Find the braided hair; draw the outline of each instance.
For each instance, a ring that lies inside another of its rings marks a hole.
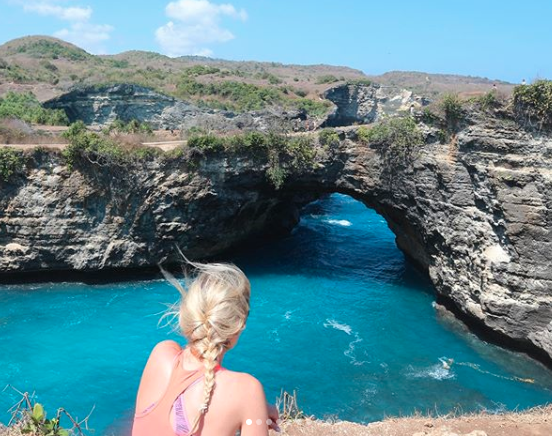
[[[197,271],[196,277],[189,282],[187,291],[171,276],[163,270],[166,278],[179,289],[182,296],[177,314],[180,330],[187,340],[192,352],[203,362],[205,369],[203,399],[197,416],[193,423],[190,435],[198,430],[201,420],[207,413],[215,386],[215,369],[222,354],[229,348],[232,337],[244,329],[249,312],[250,292],[250,282],[242,271],[236,265],[224,263],[216,263],[204,264],[188,261]]]

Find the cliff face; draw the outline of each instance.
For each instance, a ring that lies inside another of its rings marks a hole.
[[[324,122],[324,126],[331,127],[371,123],[386,115],[394,115],[400,112],[409,112],[411,107],[419,108],[427,103],[425,99],[414,96],[411,91],[394,87],[383,87],[377,84],[345,84],[327,90],[323,96],[335,104],[335,109]]]
[[[127,122],[133,120],[149,123],[154,129],[189,129],[193,127],[197,127],[220,132],[240,130],[266,130],[285,127],[294,128],[300,127],[307,117],[305,113],[300,111],[270,111],[235,114],[227,111],[219,111],[198,107],[194,105],[159,93],[148,88],[132,84],[119,84],[110,86],[95,86],[76,89],[44,103],[44,107],[52,109],[61,109],[65,111],[71,123],[81,119],[85,124],[92,126],[106,126],[119,119]]]
[[[126,268],[155,265],[161,259],[175,260],[175,242],[191,257],[210,256],[237,245],[251,235],[291,228],[297,221],[297,207],[327,192],[341,192],[357,198],[382,215],[397,238],[397,245],[412,259],[428,272],[440,301],[477,326],[552,363],[552,138],[531,136],[504,120],[482,119],[464,128],[450,145],[432,142],[408,155],[392,147],[358,145],[354,140],[354,130],[339,145],[317,149],[313,170],[292,173],[279,191],[274,189],[265,176],[267,162],[251,155],[214,153],[174,160],[155,159],[126,170],[94,167],[69,172],[57,155],[39,153],[25,175],[1,186],[0,207],[0,272],[60,269],[93,270],[118,267]]]

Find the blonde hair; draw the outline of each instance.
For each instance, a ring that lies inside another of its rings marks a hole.
[[[205,264],[189,261],[183,256],[187,263],[196,270],[195,278],[187,280],[187,290],[171,275],[161,267],[164,277],[175,286],[181,294],[181,299],[169,314],[177,318],[181,334],[187,339],[188,345],[194,353],[204,363],[205,369],[203,401],[199,409],[199,413],[193,424],[190,435],[197,431],[201,419],[207,412],[215,385],[215,368],[222,353],[229,349],[232,337],[244,329],[249,312],[250,304],[250,282],[242,271],[235,265],[228,263],[211,263]]]

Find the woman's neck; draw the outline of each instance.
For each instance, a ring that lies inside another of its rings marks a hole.
[[[195,349],[189,346],[186,346],[185,349],[195,362],[202,364],[202,360],[201,358]],[[223,351],[218,357],[217,359],[216,359],[219,365],[222,365],[222,361],[226,351]]]

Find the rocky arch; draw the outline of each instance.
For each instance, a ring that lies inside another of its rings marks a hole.
[[[231,248],[256,235],[289,229],[297,222],[297,209],[323,193],[342,192],[362,201],[386,218],[400,249],[430,275],[439,300],[476,327],[513,346],[529,352],[549,364],[552,360],[552,139],[532,137],[498,120],[485,120],[461,130],[453,144],[444,145],[431,141],[407,161],[393,155],[393,149],[360,145],[349,138],[332,147],[318,150],[312,169],[291,174],[280,190],[275,190],[266,178],[266,163],[244,154],[215,154],[203,156],[193,169],[184,161],[155,159],[118,179],[106,169],[69,172],[58,155],[50,154],[38,159],[24,178],[2,188],[0,200],[0,271],[2,275],[34,271],[92,271],[155,266],[160,259],[174,260],[175,242],[191,257],[207,257]]]

